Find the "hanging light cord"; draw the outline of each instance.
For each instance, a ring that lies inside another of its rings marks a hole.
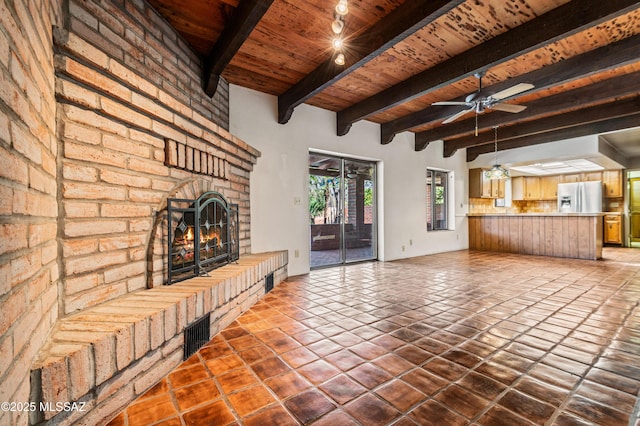
[[[495,126],[494,129],[494,154],[495,152],[494,164],[498,164],[497,158],[498,142],[498,126]]]

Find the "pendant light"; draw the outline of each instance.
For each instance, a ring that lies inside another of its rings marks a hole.
[[[494,138],[494,163],[490,170],[485,171],[485,177],[489,179],[505,179],[509,178],[509,171],[505,168],[498,164],[497,155],[498,147],[497,149],[498,137],[497,132],[499,127],[495,125],[494,130],[495,137]]]

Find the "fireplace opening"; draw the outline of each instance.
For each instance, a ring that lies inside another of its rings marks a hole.
[[[168,249],[169,257],[168,278],[167,285],[190,278],[203,275],[216,268],[237,260],[239,256],[239,240],[238,205],[228,203],[224,197],[219,193],[211,191],[205,193],[195,200],[174,198],[168,200]]]

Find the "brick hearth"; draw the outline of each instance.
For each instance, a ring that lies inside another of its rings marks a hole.
[[[56,407],[56,403],[82,402],[84,411],[65,412],[48,411],[33,413],[32,423],[49,420],[57,425],[72,424],[81,420],[85,424],[96,424],[114,414],[135,397],[142,394],[183,360],[184,328],[210,312],[211,338],[254,304],[265,294],[265,277],[273,272],[275,285],[286,279],[287,251],[243,256],[236,264],[227,265],[210,272],[209,276],[190,279],[177,284],[130,293],[60,320],[35,362],[32,373],[32,388],[33,398],[38,406]]]

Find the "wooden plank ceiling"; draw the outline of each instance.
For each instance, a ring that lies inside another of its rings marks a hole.
[[[285,124],[302,102],[336,112],[336,133],[345,135],[353,123],[363,119],[381,124],[381,144],[391,143],[396,133],[414,131],[416,150],[423,150],[433,140],[444,140],[445,157],[467,147],[467,161],[494,149],[494,127],[499,126],[499,149],[508,149],[561,139],[640,126],[640,2],[627,0],[439,0],[421,1],[399,0],[349,0],[344,32],[346,65],[335,65],[331,46],[334,0],[148,0],[201,56],[204,64],[203,89],[213,96],[220,76],[231,83],[278,96],[279,122]],[[486,108],[479,113],[471,111],[448,124],[442,122],[468,106],[433,106],[434,101],[465,101],[466,96],[477,91],[477,100],[521,83],[531,83],[535,88],[504,99],[504,103],[528,106],[522,113],[512,113]],[[483,73],[481,92],[476,73]]]

